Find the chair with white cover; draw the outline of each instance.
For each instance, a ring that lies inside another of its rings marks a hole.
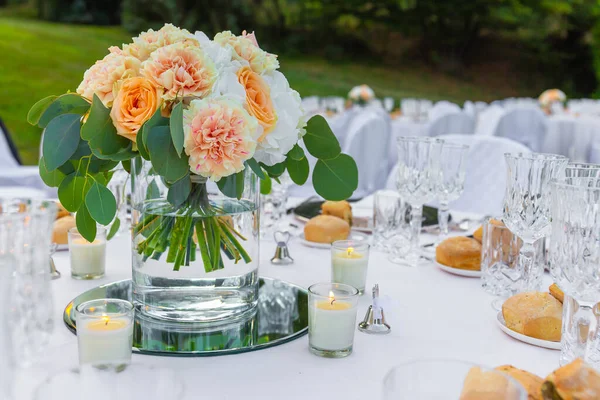
[[[436,103],[429,109],[428,114],[428,120],[434,120],[444,115],[454,113],[460,112],[461,108],[457,104],[443,100],[445,101],[440,101]]]
[[[496,136],[509,138],[525,145],[534,152],[540,152],[544,142],[547,130],[547,118],[543,112],[538,108],[526,106],[527,107],[516,107],[509,110],[501,116],[494,133]]]
[[[469,115],[466,113],[459,110],[458,112],[449,113],[434,119],[429,123],[428,130],[428,136],[433,137],[448,134],[473,134],[475,129],[475,120],[474,116]]]
[[[490,136],[494,135],[497,126],[500,119],[505,112],[504,108],[496,104],[492,104],[479,113],[475,130],[475,135],[485,135]]]
[[[589,162],[592,163],[596,164],[600,164],[600,141],[595,141],[597,142],[593,142],[590,148],[589,158]]]
[[[311,96],[303,98],[302,99],[301,104],[307,114],[313,114],[317,113],[320,109],[320,104],[319,97],[317,96]]]
[[[465,113],[474,117],[476,117],[477,113],[477,111],[475,107],[475,105],[472,101],[466,100],[463,106],[463,110]]]
[[[469,145],[469,150],[466,162],[466,171],[464,191],[460,198],[450,204],[451,210],[476,213],[483,215],[501,216],[506,185],[506,164],[504,158],[504,153],[527,153],[531,152],[524,145],[509,139],[490,136],[466,135],[446,135],[439,138],[452,143]],[[389,189],[396,189],[396,179],[397,165],[389,175],[386,186]]]
[[[363,197],[384,188],[386,179],[389,171],[388,156],[389,147],[392,142],[390,120],[388,116],[374,110],[367,109],[359,114],[351,121],[348,133],[342,151],[347,154],[353,157],[357,164],[359,173],[358,185],[357,189],[352,197],[357,198]]]

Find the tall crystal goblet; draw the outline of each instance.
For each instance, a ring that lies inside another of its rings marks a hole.
[[[567,178],[563,181],[552,182],[551,199],[552,234],[550,245],[551,274],[559,286],[565,293],[566,313],[572,316],[568,321],[563,321],[561,362],[565,363],[581,355],[596,368],[600,368],[600,349],[598,341],[598,318],[594,311],[600,295],[600,179],[589,178],[585,181],[580,178]],[[572,303],[570,297],[577,303]]]
[[[439,173],[440,175],[436,189],[437,198],[439,202],[438,215],[438,221],[440,232],[438,238],[438,243],[448,237],[449,203],[459,198],[464,190],[466,159],[469,147],[465,145],[456,144],[454,143],[444,142],[442,146],[439,163],[440,163]]]
[[[434,200],[437,186],[440,178],[440,167],[439,162],[443,141],[439,139],[416,137],[399,137],[397,141],[398,145],[398,171],[396,179],[397,189],[401,197],[411,205],[411,215],[410,219],[411,237],[410,250],[403,263],[412,266],[416,266],[420,257],[419,238],[422,221],[423,204]]]
[[[507,183],[504,201],[503,221],[507,227],[523,241],[519,256],[519,270],[521,286],[519,291],[536,290],[540,289],[543,272],[543,267],[535,262],[535,250],[534,243],[547,235],[550,231],[550,182],[563,174],[564,168],[569,160],[563,156],[548,154],[526,153],[511,154],[507,153],[505,157],[507,165]]]
[[[565,168],[563,178],[600,178],[600,164],[582,163],[569,163]]]

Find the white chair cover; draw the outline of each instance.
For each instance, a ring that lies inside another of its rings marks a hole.
[[[474,117],[458,110],[460,111],[443,115],[431,121],[428,128],[428,136],[432,137],[449,134],[473,134],[475,129],[475,121]]]
[[[310,96],[302,99],[301,104],[307,114],[313,114],[318,112],[320,108],[319,100],[319,96]]]
[[[547,119],[543,112],[537,108],[527,106],[525,107],[516,107],[508,111],[501,117],[495,130],[495,135],[508,138],[514,140],[523,144],[535,152],[540,152],[545,139],[547,128]]]
[[[593,143],[600,141],[600,120],[592,117],[576,117],[564,115],[553,116],[548,118],[548,127],[541,151],[545,153],[550,153],[564,155],[574,162],[588,162],[591,155]]]
[[[589,160],[590,163],[600,164],[600,141],[597,141],[593,143],[590,149]]]
[[[461,112],[461,108],[456,104],[452,103],[448,101],[439,101],[430,109],[428,113],[429,119],[431,121],[435,120],[447,114],[457,113]]]
[[[459,144],[465,144],[470,146],[466,163],[466,174],[464,191],[460,198],[450,204],[452,210],[476,213],[484,215],[501,216],[506,185],[506,166],[504,158],[504,153],[531,152],[526,147],[519,143],[509,139],[490,136],[464,135],[447,135],[439,137],[446,141]],[[386,185],[388,189],[396,189],[395,181],[398,167],[395,166],[389,176]]]
[[[494,133],[500,119],[505,112],[504,108],[496,104],[492,104],[479,113],[476,127],[475,132],[476,135],[483,135],[492,136]]]
[[[342,147],[346,137],[350,122],[357,114],[363,110],[362,107],[355,106],[350,108],[335,116],[327,119],[328,123],[334,134]]]
[[[351,122],[347,137],[342,148],[344,153],[351,155],[357,163],[359,174],[359,181],[358,188],[354,193],[353,198],[358,198],[363,197],[376,191],[383,188],[389,171],[389,166],[387,158],[391,141],[391,130],[389,117],[385,118],[383,113],[368,109],[357,115]]]
[[[475,105],[472,101],[466,100],[463,106],[463,110],[465,113],[474,117],[476,117],[477,112],[475,106]]]

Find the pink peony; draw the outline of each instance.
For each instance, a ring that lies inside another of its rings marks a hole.
[[[115,84],[124,79],[139,76],[139,72],[141,64],[140,61],[133,57],[125,55],[115,50],[119,48],[110,48],[111,52],[101,60],[98,61],[84,73],[84,78],[77,89],[77,93],[90,100],[92,100],[95,93],[106,107],[110,107],[114,99],[113,90]]]
[[[244,60],[248,62],[253,71],[259,74],[268,73],[273,71],[280,67],[277,56],[266,52],[259,47],[254,33],[248,34],[244,31],[243,36],[235,36],[229,31],[223,31],[214,36],[214,41],[223,47],[228,47],[232,48],[232,56],[234,60],[242,61]]]
[[[191,172],[211,179],[215,181],[238,172],[244,169],[244,162],[253,156],[256,146],[256,137],[258,130],[258,124],[255,118],[251,117],[242,105],[231,100],[222,97],[209,99],[193,100],[183,114],[185,139],[184,144],[185,153],[189,156],[189,163]]]
[[[142,61],[148,59],[152,52],[162,47],[177,43],[182,43],[199,46],[197,39],[187,30],[178,28],[171,24],[165,24],[160,30],[156,31],[151,29],[142,33],[137,37],[133,38],[133,43],[129,44],[123,46],[123,51],[127,54],[135,57]]]
[[[150,58],[143,63],[141,74],[152,81],[155,85],[164,89],[163,99],[169,101],[179,98],[188,97],[202,97],[209,94],[217,77],[217,71],[214,64],[210,58],[206,56],[201,48],[180,43],[170,45],[160,48],[151,54]]]

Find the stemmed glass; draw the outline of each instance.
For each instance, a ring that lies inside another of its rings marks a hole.
[[[459,198],[464,189],[466,162],[466,157],[469,147],[465,145],[444,142],[442,146],[440,158],[439,179],[436,188],[436,192],[439,203],[438,214],[438,221],[440,232],[437,240],[440,244],[448,235],[449,203]]]
[[[423,204],[435,200],[435,189],[438,185],[440,176],[439,169],[439,162],[443,141],[439,139],[416,137],[399,137],[397,141],[398,145],[398,173],[396,178],[397,190],[402,198],[411,205],[411,213],[410,220],[411,234],[410,251],[406,257],[406,263],[411,266],[416,266],[420,257],[419,238],[422,222]]]
[[[512,154],[506,153],[505,157],[507,165],[507,184],[504,202],[503,223],[524,242],[519,253],[519,270],[521,287],[518,291],[535,290],[540,288],[543,271],[543,267],[535,262],[535,250],[534,243],[548,234],[550,230],[550,182],[563,174],[568,159],[562,156],[549,154],[525,153]]]
[[[597,341],[598,320],[594,310],[600,296],[600,180],[591,177],[584,181],[580,178],[566,178],[563,182],[557,181],[552,183],[551,197],[552,237],[550,245],[551,274],[560,288],[577,302],[576,310],[564,310],[573,317],[563,321],[561,364],[582,356],[596,368],[600,367],[600,351]],[[566,306],[573,307],[572,300],[565,298]]]
[[[564,178],[600,178],[600,164],[580,163],[569,163],[565,168]]]

